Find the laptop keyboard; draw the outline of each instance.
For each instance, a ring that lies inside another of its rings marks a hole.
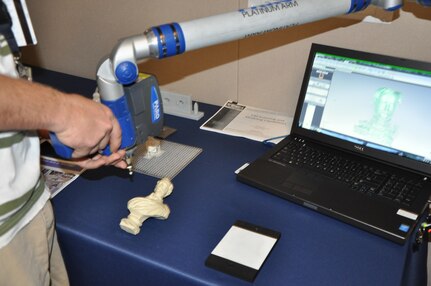
[[[423,179],[401,177],[359,162],[332,152],[311,146],[305,143],[300,139],[296,139],[290,141],[285,147],[271,157],[272,160],[283,165],[295,165],[308,168],[335,179],[345,184],[349,185],[352,190],[371,196],[375,195],[406,205],[410,205],[416,197],[418,192],[422,187]]]

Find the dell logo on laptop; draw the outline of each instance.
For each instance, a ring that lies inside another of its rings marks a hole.
[[[356,145],[354,145],[354,148],[359,151],[363,152],[364,151],[364,147]]]

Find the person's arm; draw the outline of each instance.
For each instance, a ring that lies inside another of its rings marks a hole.
[[[109,157],[97,155],[92,158],[85,158],[78,161],[83,168],[95,168],[105,165],[115,165],[121,168],[126,168],[126,163],[122,161],[125,154],[124,150],[118,150],[121,143],[121,129],[115,117],[109,108],[77,94],[66,94],[47,86],[18,79],[15,79],[0,75],[0,131],[37,130],[41,129],[54,132],[62,143],[74,149],[72,158],[82,158],[104,149],[109,143],[112,153]]]

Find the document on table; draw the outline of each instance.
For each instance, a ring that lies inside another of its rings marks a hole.
[[[51,194],[51,198],[52,198],[65,188],[68,185],[78,178],[81,173],[85,170],[72,162],[50,157],[45,156],[41,156],[41,171],[45,178],[45,182],[49,189]]]
[[[243,137],[257,141],[269,141],[275,143],[277,143],[282,140],[285,136],[289,135],[293,118],[284,113],[242,105],[232,101],[228,101],[221,109],[201,126],[201,129],[229,135]]]

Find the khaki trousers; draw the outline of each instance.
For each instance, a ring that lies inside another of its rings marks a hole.
[[[10,243],[0,250],[0,286],[57,286],[69,285],[67,274],[56,236],[54,218],[52,207],[49,200],[44,207],[34,219],[16,235]]]

